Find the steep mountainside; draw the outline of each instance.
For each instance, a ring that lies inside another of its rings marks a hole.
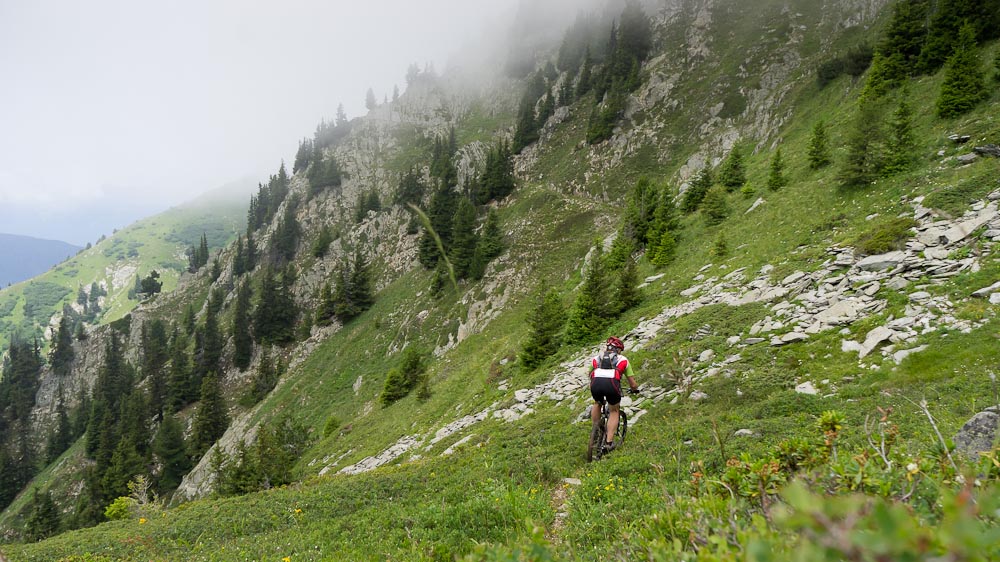
[[[72,345],[73,359],[63,372],[45,364],[27,417],[12,418],[8,450],[30,455],[19,435],[56,435],[62,410],[71,411],[73,439],[13,499],[0,521],[10,541],[47,537],[44,514],[59,510],[63,526],[98,526],[3,549],[12,560],[91,559],[373,559],[602,560],[993,559],[997,552],[997,450],[958,431],[973,415],[988,429],[997,400],[993,362],[999,354],[1000,209],[997,41],[986,28],[969,40],[986,78],[979,100],[959,117],[941,118],[935,108],[956,63],[903,78],[871,94],[893,52],[886,38],[906,11],[879,0],[838,2],[677,0],[646,7],[645,18],[633,3],[569,25],[562,45],[504,65],[506,77],[454,69],[443,76],[413,70],[404,94],[359,119],[320,126],[287,171],[283,165],[252,198],[247,233],[218,252],[219,268],[182,277],[179,285]],[[622,336],[642,392],[621,402],[629,420],[625,445],[594,464],[584,458],[590,429],[586,363],[608,335]],[[923,40],[928,45],[948,10],[997,9],[996,2],[938,4]]]
[[[63,256],[68,258],[52,268],[39,271],[29,280],[0,289],[0,345],[7,346],[12,332],[28,339],[38,336],[51,337],[49,327],[57,325],[65,306],[71,306],[77,316],[86,316],[80,296],[81,289],[87,301],[94,285],[103,294],[93,297],[98,306],[88,323],[102,324],[116,320],[128,313],[139,302],[134,294],[137,276],[144,277],[154,270],[161,274],[163,290],[170,291],[176,286],[181,275],[188,267],[187,249],[198,245],[202,235],[207,235],[211,248],[218,248],[232,241],[243,228],[247,204],[244,192],[238,194],[212,195],[140,221],[118,231],[78,253],[74,250]]]

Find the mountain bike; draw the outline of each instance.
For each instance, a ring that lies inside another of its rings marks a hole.
[[[610,408],[606,400],[602,402],[602,410],[600,420],[593,423],[587,450],[587,461],[600,460],[603,455],[607,453],[606,449],[607,439],[607,425],[610,412]],[[627,416],[623,408],[619,408],[619,421],[615,436],[616,449],[623,444],[627,431]]]

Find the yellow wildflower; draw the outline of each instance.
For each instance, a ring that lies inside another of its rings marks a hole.
[[[139,521],[140,524],[145,524],[147,521],[147,519],[145,518],[140,518]]]

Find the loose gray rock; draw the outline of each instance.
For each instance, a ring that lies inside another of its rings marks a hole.
[[[979,156],[975,153],[964,154],[956,157],[957,161],[962,164],[967,164],[975,161]]]
[[[997,412],[997,406],[978,413],[965,423],[953,439],[957,450],[970,459],[978,458],[978,453],[992,450],[995,442],[997,429],[1000,424],[1000,416]]]
[[[894,251],[888,253],[866,257],[857,263],[856,267],[864,271],[880,271],[893,268],[905,260],[906,254],[901,251]]]
[[[795,392],[803,394],[814,395],[818,394],[818,391],[815,387],[811,381],[807,381],[796,386],[795,388]]]
[[[978,146],[973,149],[974,152],[982,156],[988,156],[998,158],[1000,158],[1000,146],[993,144],[986,144],[988,145]]]

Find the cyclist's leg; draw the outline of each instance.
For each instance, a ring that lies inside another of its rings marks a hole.
[[[619,421],[619,404],[609,404],[609,418],[607,428],[607,441],[609,444],[613,442]]]
[[[593,424],[599,423],[601,415],[602,401],[595,401],[592,406],[591,411],[591,416]]]

